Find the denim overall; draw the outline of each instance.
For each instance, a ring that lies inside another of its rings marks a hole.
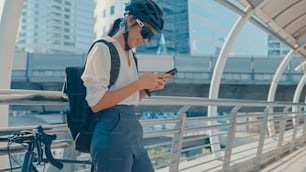
[[[102,111],[97,113],[97,123],[93,135],[91,146],[91,156],[98,172],[153,172],[154,170],[143,144],[143,129],[136,116],[135,110],[135,106],[122,105],[118,105]]]

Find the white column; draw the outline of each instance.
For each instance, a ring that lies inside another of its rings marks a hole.
[[[14,54],[16,38],[19,22],[21,12],[23,5],[23,0],[5,0],[1,2],[2,7],[0,19],[0,64],[1,74],[0,85],[0,89],[9,89],[11,80],[12,66]],[[1,116],[0,125],[3,126],[7,126],[8,120],[7,114],[8,114],[8,105],[0,105],[0,112]]]
[[[288,53],[284,58],[280,64],[277,70],[276,71],[274,76],[271,82],[267,99],[267,101],[271,101],[271,102],[275,100],[276,91],[278,86],[279,81],[281,78],[285,70],[292,58],[294,53],[295,53],[295,50],[292,50],[288,52]],[[268,134],[271,136],[275,133],[274,128],[274,123],[272,122],[268,122]],[[273,112],[273,108],[270,108],[270,114],[274,113]],[[269,115],[268,120],[272,119],[273,117]]]
[[[295,91],[293,99],[293,103],[299,103],[299,100],[305,84],[306,80],[306,74],[305,72],[298,84]],[[297,109],[301,107],[293,106],[292,108],[293,116],[295,117],[297,115],[296,112],[299,112],[299,109]],[[298,120],[295,118],[293,118],[293,126],[297,125],[296,124],[298,125],[299,124],[295,122]],[[299,113],[298,115],[300,115]]]
[[[14,54],[16,38],[21,12],[23,5],[23,0],[1,0],[0,3],[0,68],[1,74],[0,85],[0,89],[9,89],[10,87],[11,80],[12,66]],[[8,105],[0,105],[0,124],[1,128],[8,127]],[[7,158],[0,158],[0,167],[8,167],[8,163]]]
[[[224,69],[226,62],[228,58],[228,55],[235,41],[241,30],[252,14],[254,9],[250,8],[248,8],[245,15],[238,18],[236,22],[233,26],[226,39],[218,57],[213,73],[209,92],[209,98],[212,99],[218,99],[219,94],[219,90]],[[211,129],[213,130],[209,130],[209,134],[213,137],[210,137],[210,142],[212,145],[212,151],[215,152],[220,152],[220,145],[218,136],[216,136],[217,132],[216,129]],[[208,116],[216,116],[217,112],[217,107],[215,106],[208,106]],[[209,121],[208,125],[215,125],[216,122],[212,121]],[[215,153],[215,157],[220,157],[219,153]]]

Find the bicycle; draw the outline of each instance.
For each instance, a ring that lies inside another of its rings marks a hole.
[[[61,169],[64,167],[63,163],[68,163],[91,164],[91,172],[95,171],[94,170],[94,164],[89,161],[72,160],[64,159],[55,159],[51,152],[51,147],[52,141],[56,139],[56,134],[48,134],[44,132],[43,127],[39,125],[32,130],[32,132],[27,131],[23,131],[7,136],[0,136],[0,142],[7,141],[10,143],[27,144],[23,162],[21,168],[21,172],[38,172],[37,168],[35,167],[34,162],[37,162],[37,165],[40,165],[42,163],[49,163],[59,169]],[[10,162],[10,171],[14,170],[13,169],[11,161],[11,156],[9,150],[9,144],[8,145],[8,151]],[[45,158],[43,157],[45,153]]]

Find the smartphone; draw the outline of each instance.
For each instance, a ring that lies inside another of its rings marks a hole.
[[[174,68],[166,72],[165,73],[165,74],[169,74],[173,75],[177,73],[177,69],[175,68]],[[151,96],[151,92],[147,89],[145,89],[146,94],[150,97]]]
[[[176,68],[174,68],[166,72],[164,73],[166,74],[172,74],[172,75],[177,73],[178,72]]]

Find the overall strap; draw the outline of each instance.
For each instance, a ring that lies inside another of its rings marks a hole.
[[[134,61],[135,61],[137,72],[139,71],[138,68],[138,60],[135,52],[133,50],[132,52]]]

